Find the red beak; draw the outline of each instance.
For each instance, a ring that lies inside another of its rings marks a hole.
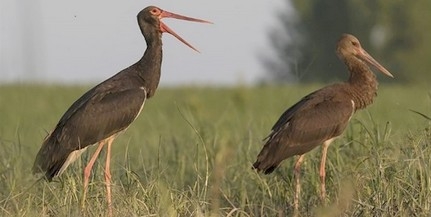
[[[204,23],[213,23],[208,21],[203,20],[180,15],[166,11],[161,11],[163,12],[159,15],[159,19],[166,18],[174,18],[189,21]],[[160,29],[162,32],[166,32],[172,35],[185,44],[189,47],[198,52],[200,52],[177,34],[165,24],[164,23],[160,21]]]

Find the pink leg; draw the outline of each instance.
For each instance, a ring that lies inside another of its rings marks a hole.
[[[321,195],[320,193],[321,201],[324,202],[325,202],[326,195],[325,180],[326,173],[325,168],[326,162],[327,150],[330,144],[334,139],[335,138],[333,138],[326,141],[322,144],[322,152],[320,168],[320,172],[321,188]]]
[[[89,181],[89,177],[91,173],[92,168],[97,158],[106,142],[105,140],[101,140],[103,141],[99,142],[99,145],[84,170],[84,193],[82,201],[82,207],[85,207],[86,194],[87,192]]]
[[[302,155],[300,155],[296,162],[294,166],[294,173],[296,185],[296,189],[294,199],[294,216],[296,216],[298,215],[299,207],[299,198],[301,186],[300,181],[300,167],[304,159],[305,154]]]
[[[108,145],[107,150],[106,162],[105,167],[105,179],[106,183],[107,195],[108,208],[109,216],[112,216],[112,209],[111,190],[111,179],[110,166],[111,150],[111,146],[113,141],[115,137],[109,137],[107,141]]]

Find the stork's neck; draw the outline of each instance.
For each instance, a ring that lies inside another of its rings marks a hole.
[[[371,70],[367,64],[361,60],[355,57],[352,57],[344,59],[350,73],[350,77],[348,81],[349,89],[352,99],[355,103],[356,110],[365,108],[367,106],[373,103],[374,98],[377,94],[377,89],[378,83],[375,74]]]
[[[162,46],[161,33],[157,31],[150,31],[146,32],[142,31],[145,38],[147,46],[143,56],[136,64],[138,68],[138,72],[143,81],[144,88],[146,89],[148,98],[154,95],[159,83],[161,74],[162,52]]]

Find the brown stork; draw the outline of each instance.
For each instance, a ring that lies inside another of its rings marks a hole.
[[[262,171],[266,174],[273,172],[284,159],[297,155],[300,155],[294,166],[294,172],[296,184],[296,188],[294,200],[294,208],[296,213],[299,205],[300,184],[299,180],[300,174],[300,166],[304,159],[304,155],[322,143],[322,152],[320,168],[321,192],[320,196],[323,202],[326,197],[325,184],[325,165],[327,150],[330,143],[344,131],[351,117],[357,110],[362,109],[371,104],[376,95],[378,83],[375,76],[367,64],[368,63],[374,66],[384,74],[392,78],[392,74],[381,65],[362,48],[358,39],[352,35],[348,34],[343,34],[337,43],[336,54],[346,65],[350,73],[350,76],[347,82],[332,84],[309,94],[284,112],[272,128],[272,129],[263,148],[258,155],[256,161],[252,166],[258,171]]]
[[[111,146],[113,141],[121,132],[126,130],[133,121],[137,118],[143,107],[146,100],[154,95],[160,80],[162,56],[162,33],[166,32],[171,34],[191,48],[198,51],[178,35],[160,20],[164,18],[173,18],[204,23],[211,23],[207,21],[188,17],[172,13],[150,5],[138,13],[137,18],[140,29],[145,39],[147,46],[142,58],[134,64],[92,88],[73,103],[61,118],[55,128],[45,139],[36,157],[33,168],[33,173],[44,173],[47,180],[51,181],[55,177],[61,175],[71,163],[77,159],[89,146],[98,143],[97,148],[84,170],[84,188],[83,203],[86,195],[91,170],[102,148],[107,144],[105,175],[109,215],[112,215],[111,200],[111,179],[110,166]]]

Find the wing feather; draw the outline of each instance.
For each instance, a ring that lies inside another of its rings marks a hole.
[[[337,137],[343,132],[347,125],[350,118],[355,111],[351,99],[346,98],[346,95],[337,93],[332,90],[336,88],[330,87],[316,91],[303,98],[297,103],[284,112],[273,127],[262,150],[259,154],[254,167],[269,174],[283,160],[291,156],[303,154],[311,150],[330,138]]]
[[[133,88],[123,85],[110,85],[110,83],[101,83],[105,85],[99,85],[90,90],[73,103],[71,107],[67,110],[60,120],[53,132],[47,137],[37,155],[33,168],[33,172],[45,172],[48,180],[55,176],[66,161],[70,153],[96,143],[126,129],[136,118],[140,112],[143,106],[147,96],[147,91],[143,88],[132,84]]]

